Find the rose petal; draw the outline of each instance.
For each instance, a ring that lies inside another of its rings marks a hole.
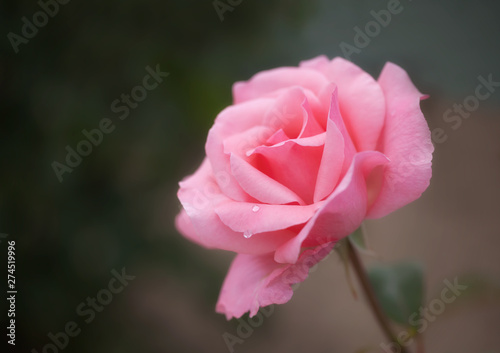
[[[242,188],[252,197],[264,203],[275,204],[297,203],[301,205],[305,204],[301,197],[279,182],[264,173],[247,161],[234,155],[231,158],[232,173]],[[251,157],[258,154],[259,151],[265,150],[265,147],[282,147],[286,143],[306,147],[322,147],[325,143],[326,133],[322,133],[314,136],[298,139],[287,139],[270,146],[262,146],[258,147],[253,150],[246,153],[247,157]],[[255,161],[259,159],[254,158],[252,161],[260,167]]]
[[[235,134],[227,138],[223,141],[224,153],[229,156],[232,152],[233,153],[241,157],[246,158],[247,154],[254,150],[254,148],[259,146],[267,142],[269,138],[273,136],[273,131],[270,127],[258,125],[251,128],[243,132]]]
[[[344,123],[340,110],[337,91],[336,87],[332,94],[331,105],[328,116],[329,120],[333,121],[342,135],[344,142],[344,160],[341,172],[341,176],[345,175],[349,167],[351,166],[352,160],[357,152],[351,137]]]
[[[293,238],[276,250],[274,260],[280,263],[295,263],[298,259],[301,248],[307,237],[308,245],[336,241],[350,234],[359,227],[365,217],[366,211],[367,194],[366,187],[366,178],[374,167],[383,165],[389,161],[382,153],[374,151],[361,152],[356,155],[350,168],[331,196],[326,199],[322,207],[318,210],[314,216],[304,227],[297,236]]]
[[[252,197],[263,203],[274,204],[276,205],[294,203],[304,205],[305,203],[298,195],[285,186],[257,169],[244,160],[235,155],[231,155],[230,160],[232,174],[245,192]]]
[[[423,192],[428,187],[432,173],[431,166],[433,148],[430,131],[419,105],[420,100],[423,96],[415,87],[406,72],[395,64],[387,63],[378,79],[386,98],[386,120],[383,135],[382,150],[392,162],[385,167],[381,189],[368,214],[368,218],[378,218],[386,215],[419,198]]]
[[[273,146],[261,146],[255,149],[253,155],[255,158],[252,163],[256,168],[294,192],[303,200],[308,204],[312,203],[317,175],[321,161],[323,146],[310,146],[299,144],[307,139],[298,139],[296,140],[289,140]],[[313,141],[317,140],[319,135],[309,138]]]
[[[223,194],[211,174],[212,173],[210,164],[206,158],[196,173],[182,181],[178,193],[178,197],[184,209],[185,214],[189,217],[190,225],[183,214],[177,221],[178,229],[188,238],[206,247],[232,251],[240,253],[255,254],[263,254],[274,250],[294,235],[291,231],[285,230],[260,233],[249,239],[245,238],[243,232],[236,232],[224,224],[214,210],[221,203],[233,201]]]
[[[273,304],[283,304],[290,300],[293,294],[292,285],[303,281],[307,278],[309,269],[315,265],[330,253],[334,245],[330,243],[303,252],[295,265],[284,265],[274,262],[272,254],[258,256],[238,254],[233,261],[224,282],[216,307],[216,312],[225,314],[228,320],[241,317],[245,312],[250,311],[250,317],[255,316],[260,308]]]
[[[286,135],[284,131],[281,129],[280,129],[274,133],[266,142],[267,145],[274,145],[285,141],[290,139],[290,137]]]
[[[385,110],[385,106],[384,95],[378,83],[370,75],[354,64],[342,58],[338,57],[329,62],[325,57],[319,57],[314,59],[301,63],[301,67],[309,69],[314,69],[322,73],[332,82],[338,87],[338,92],[341,112],[347,127],[353,139],[355,145],[359,151],[370,150],[375,150],[384,124]]]
[[[203,245],[198,241],[198,236],[196,230],[193,225],[189,217],[184,209],[182,209],[175,219],[175,225],[178,230],[182,234],[187,238],[192,241],[199,244],[199,245]]]
[[[318,122],[315,118],[310,106],[309,102],[304,95],[301,103],[302,113],[302,118],[303,118],[301,130],[297,138],[300,139],[315,136],[324,132],[324,131]],[[297,98],[297,102],[299,101]]]
[[[313,136],[324,131],[318,123],[315,118],[307,97],[303,89],[299,87],[292,87],[282,91],[276,98],[272,108],[268,110],[263,120],[265,125],[270,126],[274,131],[282,129],[286,135],[292,138]],[[312,98],[311,101],[317,101],[317,98]]]
[[[305,223],[313,216],[315,212],[321,205],[321,203],[306,206],[292,205],[273,205],[227,201],[219,204],[214,210],[219,216],[223,223],[235,231],[253,235],[257,233],[268,232],[284,229],[297,225]]]
[[[342,175],[344,175],[350,165],[355,152],[352,142],[343,123],[338,106],[337,93],[336,88],[331,97],[331,106],[327,121],[327,129],[324,149],[318,174],[314,194],[314,202],[321,200],[330,194],[334,189]]]
[[[240,133],[261,124],[264,116],[275,101],[267,99],[260,99],[250,102],[228,107],[221,112],[217,117],[213,127],[210,129],[205,147],[206,153],[220,187],[226,195],[236,200],[245,201],[249,201],[247,196],[233,177],[230,172],[229,155],[224,152],[224,140],[230,136]],[[252,139],[253,136],[249,136],[248,140],[241,141],[241,148],[253,148],[255,143]]]
[[[318,93],[323,86],[328,83],[327,79],[321,74],[314,70],[303,69],[295,67],[283,67],[275,69],[260,72],[254,76],[249,81],[243,82],[238,82],[233,85],[233,93],[234,103],[236,104],[257,98],[264,97],[278,90],[294,86],[298,86],[310,90],[314,93]]]
[[[314,58],[308,60],[304,60],[300,62],[299,67],[307,68],[310,69],[317,70],[320,68],[326,67],[330,62],[330,61],[327,56],[323,55],[321,55]]]

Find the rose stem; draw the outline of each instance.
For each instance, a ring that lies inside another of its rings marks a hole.
[[[384,314],[379,304],[361,261],[357,252],[351,240],[347,237],[346,245],[349,258],[363,290],[377,321],[389,342],[394,342],[399,344],[391,330],[388,319]],[[402,345],[400,345],[400,353],[408,353],[407,349]]]

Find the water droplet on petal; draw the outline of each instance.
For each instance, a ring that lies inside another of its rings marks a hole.
[[[248,239],[249,238],[254,234],[249,231],[245,231],[243,235],[244,235],[244,237]]]
[[[260,209],[261,208],[257,205],[254,205],[252,209],[253,212],[258,212]]]

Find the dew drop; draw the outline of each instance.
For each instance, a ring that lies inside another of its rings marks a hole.
[[[258,212],[260,209],[261,208],[257,205],[254,205],[252,209],[253,212]]]
[[[249,238],[254,234],[249,231],[245,231],[243,235],[244,235],[244,237],[248,239]]]

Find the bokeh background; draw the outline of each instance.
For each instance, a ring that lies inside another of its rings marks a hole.
[[[0,242],[1,292],[6,293],[7,240],[16,240],[17,320],[16,348],[6,345],[1,351],[38,352],[50,341],[47,334],[63,331],[67,322],[76,321],[82,333],[71,339],[64,351],[104,353],[229,352],[222,334],[237,335],[239,321],[228,322],[213,309],[233,254],[203,249],[185,240],[174,228],[173,220],[180,207],[176,198],[177,182],[193,171],[203,158],[205,137],[217,113],[231,102],[231,85],[261,70],[288,65],[319,55],[340,56],[342,42],[353,45],[355,25],[363,28],[373,18],[370,12],[387,9],[388,1],[326,1],[244,0],[220,18],[211,0],[156,1],[148,0],[69,1],[15,54],[7,35],[10,31],[20,35],[23,15],[31,20],[40,7],[35,0],[3,0],[0,4],[1,51],[0,55],[1,147],[0,232],[9,235]],[[367,263],[414,259],[426,268],[426,300],[437,298],[445,279],[471,275],[482,284],[453,303],[423,333],[427,352],[458,353],[491,353],[500,351],[499,251],[500,247],[500,87],[455,130],[443,118],[444,112],[474,93],[480,75],[500,81],[500,6],[497,1],[401,0],[402,10],[351,60],[376,77],[387,60],[405,67],[419,89],[432,97],[421,104],[431,128],[444,128],[448,140],[436,145],[432,184],[422,198],[386,218],[367,222],[368,238],[378,258],[366,258]],[[319,265],[288,304],[273,308],[274,312],[241,343],[234,345],[235,352],[353,352],[368,347],[377,348],[384,339],[364,301],[352,298],[340,259],[334,254]],[[102,118],[111,118],[116,128],[60,183],[52,167],[53,161],[65,162],[67,144],[74,148],[83,137],[81,130],[97,128]],[[158,66],[170,75],[122,120],[110,108],[111,102],[141,83],[148,67]],[[75,311],[80,304],[108,286],[113,271],[124,269],[136,278],[87,324]],[[2,333],[7,325],[7,301],[0,300]]]

